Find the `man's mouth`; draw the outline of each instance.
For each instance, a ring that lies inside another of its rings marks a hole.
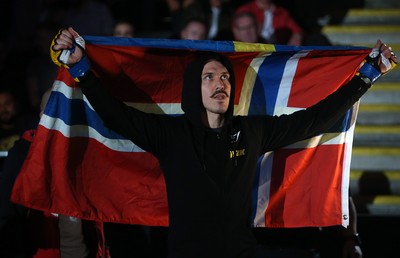
[[[216,98],[214,99],[222,100],[229,97],[228,93],[225,91],[218,91],[214,92],[211,96],[211,98]]]

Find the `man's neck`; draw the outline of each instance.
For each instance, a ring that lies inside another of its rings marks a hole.
[[[204,124],[209,127],[212,128],[221,128],[224,124],[225,120],[225,116],[224,114],[220,114],[212,113],[207,112],[203,120]]]

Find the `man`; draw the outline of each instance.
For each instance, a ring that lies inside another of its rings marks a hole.
[[[302,45],[304,31],[297,23],[286,9],[281,6],[277,5],[271,0],[252,0],[238,7],[236,12],[249,12],[254,14],[260,27],[260,35],[267,43],[280,44],[285,44],[294,46],[298,46]]]
[[[126,37],[133,38],[135,35],[135,27],[133,23],[127,20],[126,20],[120,19],[122,20],[117,21],[115,25],[114,26],[113,32],[113,36],[118,37]]]
[[[32,116],[23,115],[18,107],[18,102],[15,96],[11,90],[6,88],[1,88],[0,91],[0,151],[8,151],[20,137],[21,134],[32,126],[37,124],[37,118]]]
[[[251,43],[262,43],[266,42],[259,36],[259,30],[256,18],[252,13],[248,12],[238,12],[233,16],[232,23],[232,31],[234,36],[234,40],[237,41]]]
[[[203,40],[207,39],[208,30],[208,26],[206,22],[201,19],[197,18],[191,18],[185,22],[180,32],[180,38],[182,39],[195,40]]]
[[[102,253],[98,252],[98,233],[101,232],[96,223],[89,221],[84,221],[71,217],[27,208],[11,202],[10,197],[14,183],[20,172],[36,133],[36,129],[31,129],[24,132],[9,151],[9,153],[2,166],[3,171],[0,176],[0,257],[24,257],[47,258],[87,258],[104,257]],[[40,105],[40,117],[43,115],[45,107],[50,96],[51,87],[43,94]]]
[[[175,116],[148,114],[127,106],[112,97],[106,92],[101,83],[90,70],[90,63],[84,52],[84,40],[71,27],[60,32],[55,38],[51,47],[51,57],[56,64],[69,67],[69,71],[79,84],[90,103],[108,127],[157,157],[164,174],[167,191],[169,214],[169,222],[168,251],[171,258],[190,258],[254,257],[255,240],[252,234],[250,222],[251,212],[251,193],[257,161],[261,154],[321,133],[331,127],[368,89],[377,78],[391,69],[390,62],[397,62],[397,58],[387,46],[378,41],[376,47],[380,49],[386,65],[380,63],[381,55],[378,55],[360,69],[360,76],[356,76],[333,94],[310,108],[279,117],[263,116],[233,116],[235,85],[234,72],[228,59],[223,55],[207,52],[199,52],[198,58],[188,65],[184,75],[182,98],[182,109],[185,115]]]

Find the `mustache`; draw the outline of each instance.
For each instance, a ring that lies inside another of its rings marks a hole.
[[[215,97],[217,95],[222,93],[223,94],[227,97],[229,97],[229,94],[224,90],[218,90],[214,92],[211,96],[211,98]]]

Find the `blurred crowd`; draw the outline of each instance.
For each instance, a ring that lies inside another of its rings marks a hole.
[[[11,89],[18,107],[17,113],[38,115],[41,96],[53,83],[57,70],[49,58],[49,42],[60,28],[71,26],[75,28],[83,35],[170,38],[225,40],[294,45],[324,45],[330,42],[319,32],[323,24],[340,22],[341,17],[349,7],[362,5],[361,0],[343,1],[323,4],[319,1],[311,0],[300,1],[270,0],[155,0],[139,1],[117,0],[5,0],[0,3],[0,24],[2,33],[0,37],[0,63],[1,89]],[[127,34],[121,34],[121,23],[129,27]]]

